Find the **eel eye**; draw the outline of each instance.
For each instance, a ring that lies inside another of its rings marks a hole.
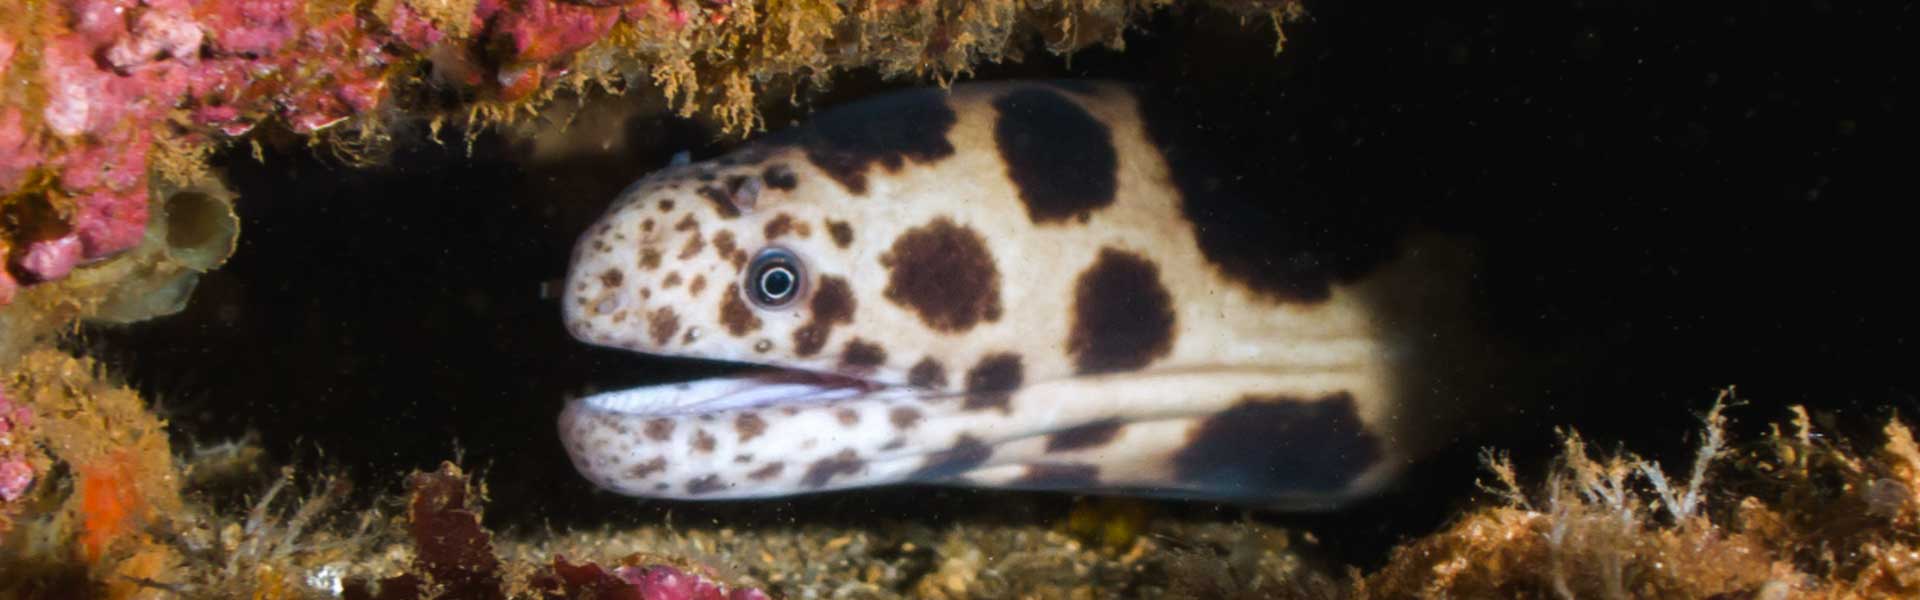
[[[762,308],[778,308],[786,306],[797,298],[804,278],[799,259],[790,252],[782,249],[770,248],[760,252],[749,265],[745,285],[749,299]]]

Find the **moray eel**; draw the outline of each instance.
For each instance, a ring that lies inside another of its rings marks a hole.
[[[839,107],[705,162],[679,161],[632,184],[578,241],[565,285],[564,320],[573,337],[589,344],[646,353],[762,365],[763,373],[605,392],[569,401],[559,418],[559,433],[576,469],[594,484],[625,495],[680,499],[744,499],[903,483],[928,483],[1237,501],[1284,507],[1332,506],[1378,489],[1429,446],[1449,408],[1417,400],[1429,387],[1407,359],[1457,299],[1463,253],[1400,236],[1383,245],[1352,244],[1318,224],[1293,221],[1277,191],[1220,171],[1218,140],[1162,115],[1181,111],[1137,86],[1104,82],[999,82],[897,92]]]

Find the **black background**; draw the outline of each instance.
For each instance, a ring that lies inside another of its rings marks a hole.
[[[1033,51],[1025,63],[982,67],[976,77],[1091,76],[1198,85],[1271,108],[1271,116],[1248,127],[1290,140],[1302,175],[1329,198],[1418,214],[1425,221],[1481,239],[1491,260],[1479,280],[1490,320],[1540,352],[1599,340],[1584,369],[1422,468],[1403,490],[1336,514],[1259,516],[1315,529],[1340,560],[1375,563],[1393,540],[1430,530],[1472,494],[1474,448],[1499,444],[1535,465],[1551,453],[1554,425],[1681,463],[1696,419],[1720,386],[1737,383],[1750,404],[1733,413],[1745,431],[1782,416],[1786,404],[1805,403],[1843,427],[1916,412],[1910,203],[1916,198],[1912,2],[1655,2],[1310,2],[1311,20],[1291,26],[1285,52],[1274,57],[1270,28],[1199,10],[1151,18],[1120,53],[1092,49],[1067,61]],[[245,220],[240,250],[227,267],[207,278],[186,314],[134,327],[92,329],[82,338],[159,401],[185,439],[208,443],[258,430],[275,460],[347,470],[369,495],[397,491],[402,473],[460,455],[490,481],[489,521],[504,527],[640,524],[662,515],[740,523],[1048,519],[1066,504],[1062,496],[937,489],[876,490],[755,503],[685,504],[637,501],[595,492],[568,467],[551,426],[563,397],[591,388],[693,378],[726,368],[590,348],[569,339],[539,283],[562,276],[572,240],[621,187],[683,148],[716,153],[710,130],[664,116],[630,121],[631,149],[558,166],[530,167],[500,136],[482,136],[470,157],[460,144],[405,146],[387,168],[351,168],[302,147],[270,152],[260,164],[241,151],[222,158]],[[906,84],[856,73],[814,99],[820,106]],[[1238,510],[1172,502],[1164,513],[1235,519]],[[767,107],[776,127],[802,112],[779,102]]]

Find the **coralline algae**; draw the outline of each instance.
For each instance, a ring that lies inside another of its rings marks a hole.
[[[12,400],[5,389],[0,388],[0,533],[6,532],[10,527],[13,514],[20,508],[15,502],[26,495],[39,475],[30,459],[30,447],[26,429],[32,425],[32,414],[28,407]]]
[[[116,255],[139,243],[149,216],[149,173],[162,137],[196,147],[243,135],[260,123],[277,120],[297,134],[310,134],[378,110],[389,100],[392,79],[411,75],[410,60],[455,63],[469,77],[440,83],[468,87],[484,96],[509,101],[528,97],[563,74],[573,55],[604,37],[621,19],[642,20],[660,0],[578,3],[537,0],[433,4],[434,15],[406,1],[393,3],[381,14],[340,9],[330,12],[297,0],[70,0],[12,16],[14,23],[0,25],[0,77],[25,83],[0,87],[0,208],[15,217],[0,237],[0,306],[10,302],[19,287],[60,279],[76,267]],[[451,5],[467,14],[443,14]]]

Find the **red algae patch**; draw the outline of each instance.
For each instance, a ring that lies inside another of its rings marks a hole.
[[[408,532],[416,556],[406,572],[382,579],[376,585],[363,580],[348,581],[343,597],[352,600],[405,600],[443,597],[477,599],[524,597],[529,590],[544,598],[624,598],[656,600],[766,600],[768,594],[750,586],[727,588],[694,571],[668,564],[647,564],[641,556],[630,556],[611,569],[591,562],[573,563],[560,555],[525,578],[510,577],[493,547],[492,536],[480,523],[477,498],[467,476],[454,464],[444,463],[434,472],[418,472],[409,477]]]

